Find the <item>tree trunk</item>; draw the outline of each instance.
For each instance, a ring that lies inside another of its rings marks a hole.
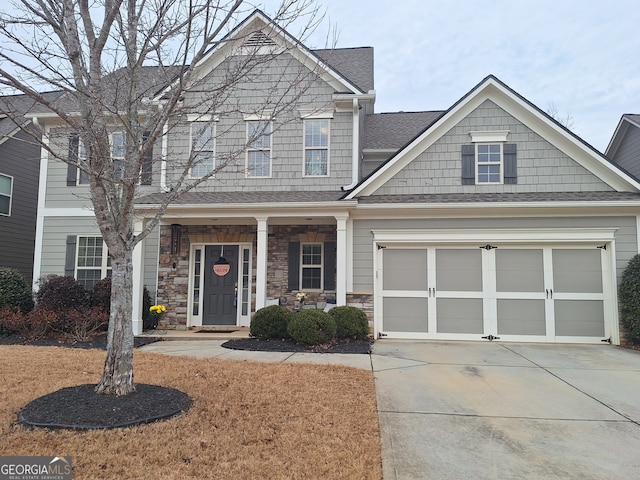
[[[112,275],[111,310],[108,330],[107,353],[102,376],[100,382],[96,387],[96,393],[110,395],[125,395],[135,392],[135,387],[133,381],[133,355],[134,339],[132,327],[132,305],[133,277],[132,248],[123,247],[118,257],[123,258],[112,258]]]

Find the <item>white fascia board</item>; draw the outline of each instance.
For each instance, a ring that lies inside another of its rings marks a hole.
[[[380,229],[372,230],[375,242],[383,246],[388,245],[413,243],[417,244],[424,243],[443,243],[447,244],[477,242],[496,242],[520,244],[546,243],[551,242],[555,244],[566,243],[573,244],[577,243],[610,242],[615,240],[615,228],[533,228],[529,229],[466,229],[456,230],[452,229],[440,230],[388,230]]]
[[[48,207],[42,209],[42,216],[45,217],[94,217],[95,215],[94,211],[91,207],[83,208],[54,208]]]
[[[640,209],[640,202],[628,201],[613,202],[609,201],[574,201],[572,202],[492,202],[488,203],[482,202],[455,203],[447,204],[440,203],[420,204],[360,204],[352,215],[355,219],[444,218],[494,218],[503,217],[512,218],[516,216],[521,217],[541,217],[600,216],[604,215],[627,216],[635,216]]]
[[[281,203],[256,203],[252,204],[242,203],[183,205],[177,204],[169,205],[166,210],[166,216],[174,216],[178,214],[187,218],[208,218],[212,216],[220,218],[227,217],[235,217],[239,215],[247,217],[254,217],[258,215],[265,215],[271,217],[289,216],[294,217],[305,217],[321,215],[330,216],[340,215],[356,207],[358,202],[332,201],[334,202],[310,203],[301,202]],[[148,213],[153,216],[161,206],[157,204],[139,205],[135,208],[137,214],[143,214]]]
[[[465,98],[442,116],[426,131],[407,146],[365,182],[351,192],[346,198],[351,199],[361,196],[371,195],[434,143],[460,121],[468,115],[486,100],[490,100],[521,122],[617,191],[633,191],[640,192],[640,183],[614,166],[601,154],[578,140],[493,78],[489,77]]]
[[[626,133],[628,128],[628,124],[627,120],[623,116],[619,121],[607,147],[604,154],[610,158],[615,155],[622,139]]]

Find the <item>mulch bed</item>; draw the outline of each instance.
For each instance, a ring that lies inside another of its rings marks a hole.
[[[95,385],[86,384],[62,389],[35,399],[24,407],[19,415],[19,421],[26,426],[35,427],[82,429],[101,429],[116,428],[151,422],[172,417],[188,409],[191,402],[189,395],[172,388],[143,384],[136,384],[136,392],[125,396],[104,395],[95,393]]]
[[[107,340],[106,332],[94,337],[90,341],[82,342],[73,342],[67,341],[62,337],[49,337],[38,339],[31,341],[26,340],[23,336],[16,334],[8,335],[4,336],[0,335],[0,345],[20,345],[43,346],[56,346],[72,348],[91,349],[99,349],[106,350]],[[158,338],[148,337],[134,337],[134,347],[136,348],[158,341]]]
[[[283,352],[332,353],[362,354],[370,354],[372,341],[370,339],[360,340],[356,340],[344,339],[335,341],[329,344],[314,346],[307,346],[288,339],[276,340],[262,340],[255,338],[230,340],[220,345],[226,348],[240,350],[278,352]]]

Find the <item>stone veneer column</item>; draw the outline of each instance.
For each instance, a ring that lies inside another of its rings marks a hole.
[[[267,223],[268,217],[255,217],[258,223],[257,228],[256,277],[256,300],[255,307],[256,311],[262,308],[266,305],[267,279],[268,241],[268,227]]]

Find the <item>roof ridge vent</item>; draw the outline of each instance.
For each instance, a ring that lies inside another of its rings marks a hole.
[[[267,35],[261,30],[257,30],[250,35],[244,43],[244,47],[250,47],[273,46],[277,44]]]

